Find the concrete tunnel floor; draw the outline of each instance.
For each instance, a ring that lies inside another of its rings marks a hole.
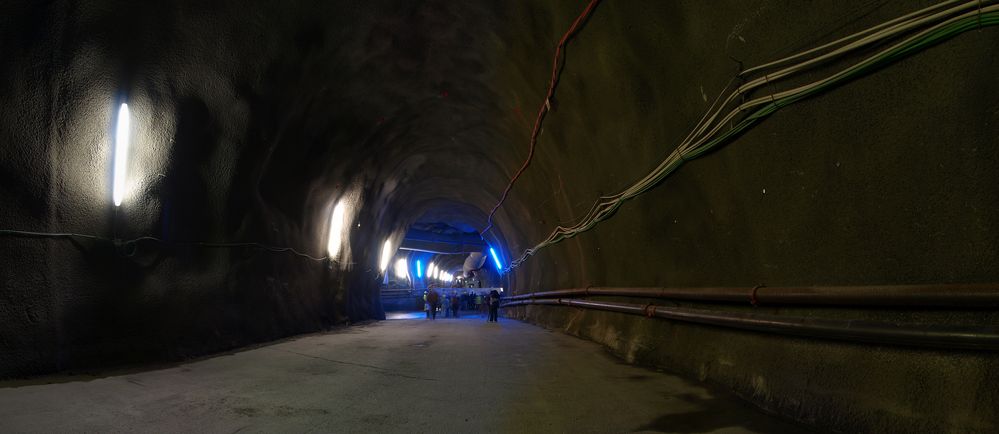
[[[687,433],[800,432],[804,429],[763,413],[733,395],[671,375],[625,364],[596,344],[514,320],[487,323],[480,314],[457,319],[396,319],[357,325],[335,331],[304,336],[161,369],[139,370],[80,378],[53,378],[0,384],[0,431],[7,432],[536,432],[678,432]]]

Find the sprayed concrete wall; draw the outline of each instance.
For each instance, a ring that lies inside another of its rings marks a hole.
[[[272,2],[156,3],[69,1],[4,3],[2,14],[2,77],[0,123],[3,157],[0,163],[0,229],[86,236],[58,237],[3,233],[0,248],[0,378],[125,363],[179,359],[361,320],[381,318],[379,254],[385,239],[397,247],[409,226],[421,217],[483,227],[487,207],[495,201],[515,157],[492,159],[500,141],[493,62],[498,56],[498,6],[404,1],[276,4]],[[133,128],[126,189],[121,207],[112,205],[113,137],[118,106],[125,101],[131,107]],[[345,240],[335,262],[311,259],[326,256],[332,209],[340,201],[347,203]],[[500,229],[487,238],[496,245],[507,243]]]
[[[838,285],[996,282],[999,236],[999,146],[997,31],[973,31],[780,112],[716,152],[687,164],[653,190],[625,205],[596,229],[538,253],[516,271],[517,288],[533,291],[593,286],[652,287]],[[558,109],[547,121],[539,156],[518,192],[527,202],[547,204],[533,211],[528,238],[541,241],[554,225],[584,214],[596,197],[619,191],[656,165],[689,130],[739,68],[738,60],[748,67],[809,48],[926,5],[916,2],[875,4],[856,2],[820,5],[796,2],[652,3],[605,2],[572,44],[558,95]],[[509,315],[600,342],[624,359],[679,372],[728,387],[765,409],[813,425],[844,432],[991,432],[998,428],[999,357],[992,353],[923,350],[782,337],[572,308],[535,306],[510,310]],[[760,308],[754,311],[818,318],[870,319],[919,324],[997,324],[992,311]],[[695,306],[713,309],[754,310],[747,307]],[[642,304],[659,300],[626,300]]]
[[[348,249],[336,264],[255,248],[215,248],[153,242],[130,243],[4,236],[0,242],[0,376],[18,376],[116,363],[180,358],[379,316],[377,254],[385,238],[398,241],[409,224],[423,217],[485,227],[485,217],[526,155],[528,136],[549,81],[553,45],[584,6],[581,2],[500,2],[394,1],[278,4],[273,2],[160,3],[149,5],[110,1],[14,2],[3,5],[0,105],[0,229],[85,233],[122,241],[150,235],[171,243],[251,241],[323,256],[334,202],[346,197],[352,205]],[[997,149],[999,31],[974,30],[779,112],[716,152],[693,162],[589,232],[540,252],[507,276],[506,286],[518,292],[591,286],[727,286],[995,282],[999,248],[999,153]],[[604,0],[569,46],[561,80],[533,162],[498,213],[487,241],[500,247],[506,261],[544,238],[556,225],[578,219],[600,195],[614,193],[643,176],[677,145],[739,69],[796,52],[912,11],[928,2],[675,2]],[[518,313],[532,321],[602,342],[627,358],[725,385],[765,408],[801,420],[846,431],[988,431],[996,425],[994,354],[918,351],[782,338],[559,308],[531,308]],[[111,205],[111,132],[118,102],[132,106],[137,125],[129,188],[121,208]],[[995,323],[990,312],[896,312],[890,317]]]

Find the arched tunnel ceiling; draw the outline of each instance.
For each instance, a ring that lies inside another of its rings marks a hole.
[[[172,360],[381,316],[379,252],[386,238],[398,245],[411,225],[445,224],[462,231],[483,229],[489,211],[525,157],[533,122],[550,80],[553,45],[585,6],[585,1],[272,1],[164,2],[15,0],[0,5],[0,100],[13,103],[0,105],[0,229],[82,233],[120,241],[154,236],[164,242],[117,243],[75,239],[4,238],[1,246],[0,377],[141,360]],[[512,292],[595,286],[830,285],[996,281],[999,258],[999,151],[996,145],[999,55],[996,28],[970,31],[783,110],[626,204],[596,229],[546,249],[502,279]],[[654,169],[687,134],[740,69],[797,52],[910,12],[931,2],[836,2],[760,1],[686,2],[605,0],[568,46],[564,70],[533,161],[496,216],[496,230],[483,235],[508,261],[542,240],[557,226],[574,224],[598,198],[619,192]],[[706,367],[690,360],[710,350],[764,368],[791,359],[801,369],[784,384],[838,383],[841,378],[814,378],[840,349],[823,343],[760,356],[755,344],[777,345],[771,340],[732,333],[707,346],[679,347],[677,363],[690,373]],[[136,126],[128,192],[120,209],[111,205],[111,133],[116,107],[124,100],[132,107]],[[349,201],[348,232],[335,264],[294,255],[286,247],[318,257],[326,253],[332,210],[339,199]],[[283,248],[204,248],[189,242],[251,242]],[[747,370],[729,373],[747,395],[756,393]],[[574,319],[551,314],[551,324],[558,328]],[[697,342],[704,331],[673,335]]]
[[[509,96],[501,94],[500,64],[510,31],[504,25],[506,8],[497,3],[401,2],[306,3],[293,5],[231,3],[131,5],[65,2],[42,5],[22,1],[9,15],[37,19],[12,33],[9,67],[32,64],[25,59],[42,43],[59,52],[47,67],[56,68],[72,87],[56,109],[77,124],[90,124],[88,142],[103,142],[100,125],[111,123],[113,101],[129,101],[140,129],[130,200],[133,213],[155,214],[162,201],[176,207],[209,208],[222,225],[251,233],[267,226],[279,232],[310,226],[319,234],[335,198],[362,189],[361,200],[379,230],[395,233],[422,216],[469,231],[481,230],[481,210],[490,208],[520,155],[495,152],[522,141],[522,133],[503,121],[510,117]],[[90,182],[87,194],[99,199],[106,184]],[[255,212],[288,222],[262,222],[251,219]],[[50,40],[36,31],[50,26],[59,33]],[[105,158],[97,154],[84,156],[96,166]],[[66,132],[75,138],[79,134],[72,127]],[[10,77],[30,71],[9,71]]]
[[[441,216],[426,216],[420,221],[415,223],[410,227],[413,229],[441,234],[454,235],[469,235],[473,234],[477,235],[478,231],[473,227],[463,221],[462,217],[453,218],[449,218]]]
[[[61,194],[92,209],[107,196],[108,129],[116,102],[130,101],[139,127],[128,202],[132,236],[148,235],[154,227],[175,239],[256,238],[319,252],[333,201],[346,195],[357,201],[356,220],[366,228],[354,248],[358,258],[377,256],[378,240],[390,234],[397,239],[412,222],[441,222],[468,232],[486,227],[484,217],[524,158],[536,107],[542,102],[551,64],[551,48],[586,3],[569,1],[547,3],[451,2],[434,0],[276,4],[243,2],[127,4],[119,2],[7,2],[5,19],[3,76],[8,77],[7,100],[37,100],[5,115],[7,142],[54,155],[38,160],[32,152],[14,152],[4,177],[27,185],[8,194],[11,200],[35,211],[46,207],[26,192],[57,189],[30,173],[46,172],[45,160],[65,161]],[[739,65],[756,64],[909,11],[910,7],[859,4],[806,14],[809,21],[788,20],[800,7],[791,3],[755,6],[736,2],[722,7],[660,3],[629,5],[610,2],[601,5],[567,50],[566,69],[534,161],[497,215],[498,229],[487,241],[504,246],[504,256],[513,257],[543,239],[554,226],[575,222],[597,197],[620,190],[652,167],[689,128]],[[742,185],[753,176],[742,162],[769,151],[714,158],[739,167],[700,187],[711,206],[691,216],[696,221],[735,204],[728,182]],[[552,254],[577,259],[597,255],[605,239],[588,237]],[[905,89],[908,77],[900,67],[864,81],[873,89]],[[820,100],[804,117],[828,116],[838,128],[857,130],[833,105]],[[561,285],[606,281],[602,271],[584,278],[580,268],[562,268]],[[634,217],[622,224],[654,233],[666,228],[656,218]],[[792,142],[810,135],[794,118],[774,121],[787,127]],[[938,65],[950,48],[940,48],[910,62]],[[871,116],[900,117],[898,107],[875,107]],[[661,200],[651,197],[631,206],[640,214]],[[955,44],[971,46],[987,35],[962,36]],[[902,126],[896,136],[903,142],[920,131]],[[686,169],[696,178],[715,171],[710,163],[703,169]],[[841,104],[865,108],[846,90]],[[668,191],[688,192],[683,174]],[[836,159],[836,155],[802,154],[802,158]],[[679,232],[690,234],[709,229],[688,226]],[[976,65],[960,68],[962,72],[988,71]],[[837,188],[833,195],[847,203],[850,197]],[[834,141],[843,134],[831,131],[823,135]],[[778,263],[801,255],[776,255]],[[970,268],[962,272],[970,278],[982,273]],[[714,248],[704,261],[725,253]],[[95,226],[78,219],[80,231]],[[164,208],[177,215],[163,222]],[[912,274],[898,269],[892,280]],[[783,36],[768,34],[769,28],[780,28]],[[672,236],[664,233],[656,239],[667,243]]]
[[[359,189],[365,215],[380,232],[397,233],[413,222],[441,222],[468,232],[485,226],[483,219],[524,157],[534,111],[543,96],[553,43],[584,5],[566,0],[546,5],[486,2],[404,1],[281,4],[232,2],[128,5],[118,2],[20,2],[6,4],[3,74],[11,78],[6,97],[18,99],[33,95],[38,102],[4,118],[18,127],[5,129],[9,142],[25,143],[24,149],[42,149],[46,140],[75,144],[60,151],[58,159],[89,168],[83,173],[67,173],[66,194],[88,202],[103,202],[109,187],[103,174],[109,148],[107,132],[116,102],[130,101],[139,120],[129,212],[151,221],[164,205],[179,208],[182,215],[210,214],[210,226],[184,235],[205,236],[218,229],[230,233],[286,232],[285,237],[321,233],[334,199]],[[582,215],[591,200],[622,187],[646,171],[690,125],[735,66],[729,58],[755,63],[828,37],[819,30],[793,40],[766,41],[770,46],[751,48],[741,41],[772,24],[788,25],[787,34],[800,29],[866,25],[898,12],[878,5],[856,20],[864,5],[843,9],[818,22],[789,23],[746,5],[729,5],[725,14],[706,14],[700,7],[659,4],[628,7],[613,2],[602,6],[569,51],[566,74],[535,162],[498,215],[500,231],[512,237],[509,255],[529,247],[555,226]],[[28,174],[39,166],[28,151],[14,154],[6,178],[36,182]],[[603,37],[621,27],[644,29],[616,40]],[[321,236],[313,240],[283,239],[288,243],[320,248]],[[11,199],[28,207],[39,206],[17,191]],[[630,121],[599,123],[606,114]],[[628,146],[641,134],[643,146]],[[711,15],[716,22],[693,18]]]

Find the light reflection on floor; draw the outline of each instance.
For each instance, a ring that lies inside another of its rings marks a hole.
[[[396,311],[392,312],[385,312],[386,318],[388,320],[411,319],[426,319],[426,313],[423,311],[406,312],[402,311]],[[459,312],[459,319],[480,319],[484,320],[486,317],[484,313],[476,311],[466,311],[464,310]],[[456,319],[454,318],[447,318],[446,314],[442,312],[437,315],[436,319],[440,320],[443,319]]]
[[[387,320],[406,319],[416,319],[425,318],[426,314],[422,311],[417,311],[415,312],[386,312],[385,314]]]

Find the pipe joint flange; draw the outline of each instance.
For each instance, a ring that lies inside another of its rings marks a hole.
[[[759,289],[765,287],[765,285],[763,284],[757,284],[752,290],[750,297],[750,304],[755,307],[759,306],[759,301],[757,297],[757,293]]]
[[[656,306],[652,303],[648,303],[643,307],[643,311],[648,318],[653,318],[655,315],[656,310]]]

